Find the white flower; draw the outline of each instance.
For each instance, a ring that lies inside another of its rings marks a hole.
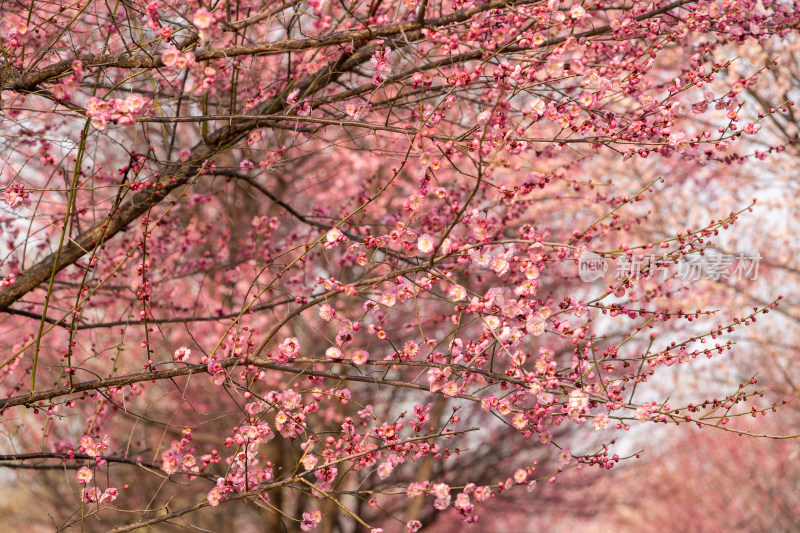
[[[390,462],[385,462],[380,464],[377,470],[378,477],[382,480],[387,479],[391,474],[393,467]]]
[[[587,394],[580,390],[575,388],[569,395],[569,406],[574,409],[580,410],[584,408],[588,405],[588,398]]]
[[[343,355],[342,351],[339,348],[335,347],[331,347],[326,350],[325,354],[327,358],[335,360],[342,359]]]
[[[434,240],[432,236],[428,234],[423,234],[418,238],[417,247],[421,253],[430,253],[434,250],[435,244]]]
[[[575,19],[579,19],[583,17],[585,14],[585,9],[578,5],[573,5],[571,9],[570,10],[570,14],[571,18]]]
[[[326,239],[328,243],[333,243],[338,241],[343,238],[343,233],[336,228],[332,228],[326,235]]]

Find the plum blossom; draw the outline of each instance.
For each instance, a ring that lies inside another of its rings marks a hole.
[[[546,110],[546,105],[544,101],[539,98],[535,98],[529,103],[528,108],[529,112],[534,113],[540,116],[544,114]]]
[[[201,30],[210,28],[214,20],[213,15],[209,12],[207,8],[203,7],[196,11],[193,17],[192,22],[197,28]]]
[[[29,194],[21,183],[14,183],[7,187],[4,192],[4,201],[6,205],[13,208],[22,205],[30,204]]]
[[[220,486],[218,485],[211,489],[207,495],[207,500],[209,504],[213,507],[218,506],[225,497],[227,492],[226,487]]]
[[[647,408],[641,407],[636,409],[634,416],[635,419],[640,422],[647,422],[650,418],[650,414]]]
[[[99,442],[95,442],[90,436],[86,435],[80,438],[79,443],[80,446],[87,455],[91,457],[98,457],[100,456],[109,449],[109,436],[105,434]]]
[[[83,466],[78,470],[77,475],[78,483],[83,484],[88,484],[93,479],[93,474],[92,470],[85,466]]]
[[[430,253],[434,250],[435,246],[434,240],[432,236],[428,234],[423,234],[418,238],[417,247],[421,253]]]
[[[371,59],[371,63],[375,73],[372,79],[374,85],[379,86],[391,76],[392,72],[391,66],[388,63],[389,58],[391,53],[391,49],[387,47],[384,50],[375,52]]]
[[[188,360],[191,353],[190,349],[186,347],[179,347],[174,353],[173,357],[175,361],[180,361],[184,362]]]
[[[343,358],[343,353],[339,348],[335,347],[330,347],[326,350],[325,354],[328,359],[337,360]]]
[[[310,512],[303,513],[302,517],[302,521],[300,525],[301,531],[310,531],[316,528],[319,523],[321,522],[322,518],[321,512],[316,509]]]
[[[325,236],[326,242],[325,247],[329,248],[333,246],[338,242],[343,240],[344,236],[342,232],[337,228],[333,228],[327,232],[326,237]]]
[[[366,363],[369,359],[369,354],[366,350],[358,349],[353,352],[352,357],[352,361],[357,365],[362,365]]]
[[[560,451],[557,455],[557,460],[560,465],[564,466],[569,464],[572,459],[572,455],[568,449],[565,449]]]
[[[273,357],[273,359],[280,363],[286,363],[295,358],[300,353],[300,345],[299,340],[295,337],[291,337],[284,340],[279,346],[279,355]]]
[[[676,132],[671,134],[668,141],[670,145],[674,147],[677,151],[681,153],[685,152],[688,147],[688,143],[686,141],[686,134],[683,132]]]
[[[161,53],[161,60],[165,67],[172,67],[176,65],[178,59],[181,55],[180,51],[174,46],[171,46]]]
[[[92,503],[97,501],[101,496],[100,489],[96,487],[85,487],[81,492],[81,496],[84,503]]]
[[[450,505],[451,501],[450,486],[444,483],[437,483],[432,486],[432,492],[436,498],[434,502],[434,507],[439,510],[444,510]]]
[[[509,261],[504,254],[492,258],[489,263],[490,269],[494,271],[498,276],[501,276],[508,272],[510,265]]]
[[[418,520],[411,520],[406,523],[406,529],[407,533],[416,533],[421,529],[422,525],[420,521]]]
[[[580,410],[585,408],[588,404],[588,397],[586,393],[579,389],[575,389],[569,393],[569,408]]]
[[[579,5],[575,4],[577,5],[573,5],[569,12],[571,18],[577,20],[583,18],[586,14],[585,9]]]
[[[180,458],[179,453],[172,449],[170,449],[163,452],[161,457],[162,461],[162,469],[167,475],[175,473],[178,469],[180,464]]]
[[[111,487],[105,490],[101,496],[97,499],[99,506],[104,504],[113,502],[117,499],[118,493],[118,489]]]
[[[466,291],[463,286],[457,285],[453,285],[448,292],[448,296],[454,301],[460,301],[465,299],[467,294],[466,295]]]
[[[391,474],[394,468],[390,462],[385,462],[380,464],[377,470],[377,474],[380,479],[383,480],[387,479]]]
[[[225,381],[226,375],[224,370],[220,362],[214,358],[208,358],[207,365],[208,371],[213,377],[213,382],[217,385],[221,385]]]
[[[593,427],[597,430],[605,430],[608,426],[610,421],[608,415],[605,413],[600,413],[594,417],[594,419],[592,423]]]
[[[318,313],[321,318],[326,321],[330,321],[335,315],[335,311],[331,305],[327,304],[322,304],[319,309]]]
[[[462,492],[457,495],[454,505],[455,508],[461,510],[469,510],[475,507],[471,504],[470,499],[468,494]]]
[[[637,97],[644,111],[649,111],[653,108],[657,101],[651,96],[646,94],[641,94]]]
[[[747,123],[743,129],[744,134],[752,135],[756,134],[761,128],[761,124],[759,124]]]

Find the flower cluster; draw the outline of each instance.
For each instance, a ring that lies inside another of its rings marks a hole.
[[[91,123],[97,130],[104,130],[109,122],[121,125],[126,125],[133,124],[135,117],[146,114],[147,110],[147,104],[145,100],[141,95],[133,94],[124,99],[111,99],[105,100],[93,97],[88,102],[86,108],[86,116],[91,119]]]

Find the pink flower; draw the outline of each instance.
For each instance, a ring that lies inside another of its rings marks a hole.
[[[474,496],[476,500],[480,502],[484,501],[490,497],[491,491],[490,487],[483,486],[477,487],[474,491]]]
[[[104,435],[100,442],[95,443],[91,437],[84,435],[79,441],[80,447],[84,449],[85,453],[91,457],[101,456],[109,447],[109,439],[108,435]]]
[[[304,101],[297,109],[297,115],[300,116],[306,116],[310,115],[311,112],[311,108],[310,104],[306,101]]]
[[[578,5],[573,5],[569,13],[570,13],[570,17],[574,19],[579,19],[585,16],[586,13],[584,8]]]
[[[343,355],[342,351],[339,348],[335,347],[331,347],[326,350],[325,354],[327,358],[334,360],[342,359]]]
[[[137,94],[129,95],[125,100],[130,113],[135,114],[141,113],[144,108],[146,104],[145,100],[142,96]]]
[[[178,453],[171,449],[162,453],[162,469],[167,475],[175,473],[178,469],[179,461]]]
[[[471,509],[472,505],[468,494],[462,492],[456,496],[456,500],[454,504],[454,508],[462,510],[466,510]]]
[[[570,408],[576,409],[580,410],[584,408],[588,405],[588,397],[586,393],[578,389],[572,390],[569,395],[569,404]]]
[[[557,460],[560,465],[564,466],[569,464],[572,459],[571,452],[567,449],[565,449],[560,451],[557,455]]]
[[[116,500],[118,495],[118,489],[111,487],[105,490],[98,500],[98,504],[101,505],[112,502]]]
[[[192,20],[193,24],[199,29],[208,29],[212,24],[214,20],[212,14],[204,7],[196,11]]]
[[[514,481],[519,484],[524,483],[527,477],[527,473],[525,469],[519,469],[515,470],[514,477]]]
[[[321,512],[318,510],[314,510],[309,513],[303,513],[302,517],[302,521],[300,525],[302,531],[310,531],[316,528],[317,525],[321,522],[322,518]]]
[[[190,349],[186,347],[179,347],[175,352],[173,357],[175,361],[187,361],[191,353]]]
[[[649,111],[652,109],[656,102],[654,98],[646,94],[641,94],[637,97],[642,107],[645,111]]]
[[[375,71],[375,74],[372,79],[373,83],[377,86],[379,86],[392,75],[392,71],[391,67],[388,63],[388,59],[391,53],[391,49],[387,47],[385,50],[376,52],[371,59],[371,63]]]
[[[510,267],[509,261],[503,256],[498,256],[490,259],[489,267],[498,275],[503,275],[507,272]]]
[[[279,346],[279,350],[281,357],[282,355],[280,362],[284,363],[294,358],[299,354],[300,350],[300,344],[298,338],[292,337],[284,340]]]
[[[411,520],[406,523],[406,527],[407,533],[416,533],[421,529],[422,525],[420,521],[418,520]]]
[[[396,294],[392,291],[387,291],[382,294],[381,299],[381,303],[387,307],[391,307],[395,305],[396,301]]]
[[[384,480],[388,478],[393,470],[392,464],[388,462],[385,462],[380,464],[377,470],[377,474],[380,479]]]
[[[96,129],[101,131],[106,129],[107,119],[102,116],[93,116],[90,120],[93,127]]]
[[[352,357],[352,361],[357,365],[363,365],[368,361],[369,357],[369,353],[362,349],[358,349],[353,352]]]
[[[343,239],[343,235],[341,231],[336,228],[332,228],[334,229],[329,230],[326,236],[326,241],[331,244]]]
[[[25,191],[24,186],[20,183],[16,183],[8,186],[4,192],[4,200],[5,204],[12,208],[29,203],[29,193]]]
[[[456,396],[459,392],[460,388],[456,382],[451,380],[446,383],[442,388],[442,393],[447,397],[452,397]]]
[[[463,286],[457,285],[453,285],[448,292],[448,296],[454,301],[460,301],[466,299],[466,291]]]
[[[86,503],[91,503],[97,501],[100,496],[100,490],[96,487],[87,487],[81,490],[81,494],[82,500]]]
[[[66,92],[65,88],[63,84],[59,83],[54,86],[53,90],[53,94],[56,99],[61,100],[67,99],[70,96]]]
[[[608,426],[610,421],[608,416],[606,413],[602,413],[595,416],[592,423],[593,427],[597,430],[605,430]]]
[[[326,304],[322,304],[319,309],[319,315],[322,319],[326,321],[330,321],[335,315],[335,311],[330,305]]]
[[[744,128],[743,130],[745,134],[752,135],[756,133],[761,129],[761,125],[759,124],[748,123]]]
[[[207,495],[207,500],[209,504],[213,507],[218,506],[225,496],[225,491],[220,487],[216,485]]]
[[[171,46],[161,54],[161,59],[166,67],[171,67],[175,66],[181,56],[179,50],[175,46]]]
[[[177,58],[174,66],[180,69],[184,69],[194,65],[195,61],[194,53],[188,52],[183,55]]]
[[[93,479],[93,474],[92,470],[85,466],[83,466],[78,470],[77,475],[78,482],[81,484],[88,484]]]

